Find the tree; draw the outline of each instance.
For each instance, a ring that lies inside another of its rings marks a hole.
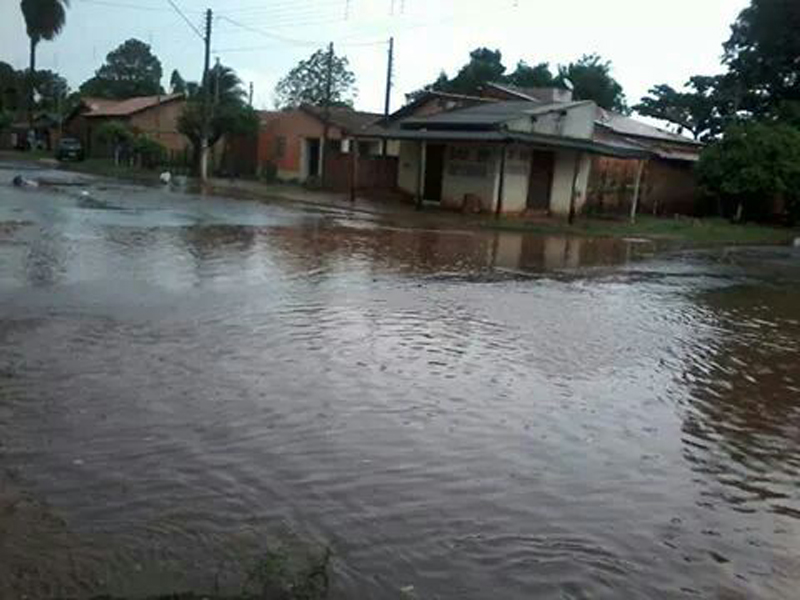
[[[474,94],[483,86],[488,83],[502,81],[506,68],[502,63],[502,54],[499,49],[493,51],[481,46],[470,53],[470,61],[460,69],[456,76],[447,84],[445,91],[463,94]]]
[[[735,215],[738,221],[743,217],[762,217],[771,213],[776,200],[782,199],[789,213],[795,218],[800,217],[800,130],[785,124],[750,122],[729,127],[722,138],[704,150],[697,166],[698,179],[704,190],[719,200],[722,212]]]
[[[523,88],[536,87],[552,87],[555,83],[555,79],[549,67],[549,64],[545,62],[532,66],[528,65],[525,61],[520,60],[517,64],[516,69],[506,77],[506,82],[512,85]]]
[[[207,82],[211,103],[210,131],[208,143],[211,147],[225,134],[232,135],[254,133],[258,128],[258,114],[244,101],[247,95],[234,71],[225,65],[217,64],[209,72]],[[202,136],[202,95],[199,86],[187,85],[187,89],[197,89],[198,91],[189,95],[188,101],[178,121],[178,128],[190,141],[193,147],[194,165],[199,165]]]
[[[187,89],[187,85],[185,81],[178,70],[174,69],[172,72],[170,79],[170,89],[171,93],[186,93]]]
[[[352,106],[353,100],[357,93],[355,74],[350,70],[348,58],[334,54],[330,56],[327,50],[317,50],[307,59],[303,60],[278,82],[275,91],[276,105],[280,108],[296,107],[306,103],[315,106],[324,106],[328,101],[331,105]],[[330,95],[328,98],[328,76],[330,64]]]
[[[730,38],[724,45],[723,62],[728,66],[729,74],[737,80],[740,96],[737,108],[757,116],[774,114],[778,107],[785,102],[800,102],[800,11],[800,3],[795,0],[752,0],[751,5],[742,11],[733,25]]]
[[[64,102],[69,94],[70,89],[65,78],[55,72],[48,70],[37,71],[34,77],[34,86],[39,95],[39,99],[36,103],[36,109],[44,111],[58,113],[63,112]]]
[[[603,60],[598,54],[583,55],[577,62],[559,66],[556,85],[567,86],[569,81],[573,87],[573,97],[577,100],[591,100],[604,108],[625,114],[630,113],[622,87],[611,75],[611,62]]]
[[[16,111],[22,106],[24,94],[24,87],[23,83],[26,77],[20,77],[20,73],[13,68],[10,64],[0,61],[0,110]]]
[[[95,72],[95,76],[82,84],[79,90],[85,95],[115,99],[123,99],[131,97],[163,94],[164,91],[160,83],[162,75],[162,67],[160,61],[151,51],[150,46],[136,39],[129,39],[107,55],[106,62]]]
[[[34,79],[36,60],[36,50],[38,43],[42,40],[50,41],[60,33],[66,23],[66,8],[69,4],[69,0],[21,0],[20,6],[25,20],[27,33],[30,39],[29,62],[28,109],[29,127],[33,129],[34,91]]]
[[[650,89],[648,96],[643,97],[634,108],[639,114],[663,120],[676,125],[679,132],[688,131],[697,140],[705,140],[720,134],[727,116],[722,108],[724,104],[722,97],[724,87],[721,83],[722,76],[693,76],[685,86],[690,91],[678,91],[666,84],[658,85]]]
[[[117,121],[110,121],[105,123],[98,128],[97,135],[98,140],[111,146],[113,151],[115,165],[119,165],[122,151],[131,145],[135,136],[134,132],[126,125]]]

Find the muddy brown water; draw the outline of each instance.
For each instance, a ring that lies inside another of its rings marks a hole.
[[[800,254],[788,248],[655,254],[647,244],[441,229],[333,210],[240,201],[92,181],[85,196],[77,188],[0,191],[0,598],[86,597],[100,592],[136,596],[180,590],[236,590],[248,559],[287,536],[332,549],[335,598],[798,598],[800,574]]]

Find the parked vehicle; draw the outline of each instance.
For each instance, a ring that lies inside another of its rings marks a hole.
[[[80,161],[84,159],[84,151],[81,143],[77,138],[64,137],[59,142],[56,151],[56,157],[58,161],[75,160]]]

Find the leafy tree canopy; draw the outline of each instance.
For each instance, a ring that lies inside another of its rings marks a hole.
[[[729,70],[729,75],[735,78],[738,84],[739,108],[758,116],[773,114],[783,102],[800,102],[800,28],[800,3],[795,0],[752,0],[751,5],[742,11],[733,25],[730,38],[724,45],[724,62]]]
[[[518,62],[514,71],[507,74],[500,51],[483,48],[477,48],[471,52],[469,62],[451,79],[442,71],[437,80],[421,89],[408,95],[408,99],[412,100],[430,90],[471,95],[479,94],[481,88],[489,83],[505,83],[519,87],[567,87],[571,84],[574,88],[573,96],[577,99],[592,100],[602,107],[628,113],[625,97],[621,85],[611,76],[611,63],[602,59],[597,55],[586,55],[574,63],[558,67],[558,75],[554,76],[548,63],[539,63],[532,66],[523,61]]]
[[[622,87],[611,75],[611,62],[603,60],[598,54],[583,55],[577,62],[559,66],[556,82],[563,86],[569,86],[568,81],[573,85],[573,98],[577,100],[592,100],[602,107],[625,114],[630,113]]]
[[[209,94],[210,127],[208,144],[213,145],[224,135],[248,134],[256,132],[258,128],[258,115],[245,101],[247,95],[241,81],[232,69],[217,63],[209,72],[207,87]],[[178,128],[190,141],[193,147],[195,158],[199,157],[202,140],[202,88],[195,83],[187,82],[188,101],[178,121]]]
[[[116,99],[122,99],[131,97],[163,94],[165,90],[161,87],[162,67],[160,61],[151,51],[150,46],[136,39],[129,39],[107,55],[105,63],[95,72],[95,76],[82,84],[79,90],[85,95]]]
[[[723,87],[720,81],[721,76],[693,76],[686,85],[686,91],[678,91],[666,84],[655,85],[643,99],[634,108],[639,114],[663,120],[676,125],[680,134],[687,130],[697,140],[706,140],[721,133],[726,116],[720,94]]]
[[[518,87],[553,87],[555,84],[555,79],[550,69],[549,64],[545,62],[532,66],[521,60],[518,63],[515,70],[507,76],[506,82]]]
[[[282,108],[296,107],[305,104],[323,107],[328,99],[333,106],[352,106],[357,91],[355,74],[350,70],[348,58],[334,54],[331,59],[330,98],[327,98],[328,66],[329,60],[328,51],[320,49],[315,52],[307,59],[303,60],[278,82],[275,91],[275,102],[277,107]]]
[[[187,85],[185,81],[178,70],[174,69],[172,72],[170,79],[170,89],[171,93],[186,93],[187,89]]]
[[[800,130],[785,124],[752,122],[730,126],[723,137],[705,150],[697,167],[699,181],[707,192],[727,202],[729,206],[740,206],[746,216],[760,216],[769,212],[775,198],[784,198],[790,213],[800,217]]]

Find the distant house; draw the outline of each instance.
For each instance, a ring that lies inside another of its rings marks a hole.
[[[84,97],[79,104],[66,119],[64,126],[65,133],[81,140],[88,155],[98,156],[108,154],[108,149],[97,137],[98,130],[105,122],[116,121],[126,124],[133,130],[163,144],[170,152],[183,152],[188,146],[188,139],[178,131],[177,122],[186,102],[184,94],[170,94],[164,95],[137,97],[119,100]]]
[[[33,123],[34,143],[37,149],[46,150],[51,150],[55,148],[61,135],[60,122],[60,116],[43,112],[35,115]],[[0,131],[0,149],[25,149],[31,139],[29,135],[30,125],[27,120],[22,120],[12,123],[5,131]]]
[[[660,212],[692,212],[695,207],[695,189],[691,166],[698,158],[702,144],[600,108],[593,101],[572,101],[570,91],[556,88],[523,89],[493,83],[481,89],[481,96],[456,96],[450,99],[432,91],[362,132],[365,136],[396,141],[400,144],[397,186],[419,202],[432,201],[449,208],[502,213],[540,212],[565,217],[589,210],[628,211],[636,195],[640,208]]]
[[[334,161],[343,154],[350,153],[355,135],[360,135],[364,128],[378,120],[382,116],[375,113],[357,111],[343,107],[331,107],[327,114],[324,108],[305,105],[298,108],[276,111],[261,111],[257,155],[259,170],[263,173],[269,173],[281,180],[304,182],[313,178],[321,178],[323,170],[323,161]],[[381,153],[381,141],[360,136],[358,150],[361,155],[372,155]],[[337,161],[331,165],[330,173],[341,174],[341,170],[346,168],[343,162]],[[327,136],[328,142],[324,147],[323,142],[327,120],[328,127]]]

